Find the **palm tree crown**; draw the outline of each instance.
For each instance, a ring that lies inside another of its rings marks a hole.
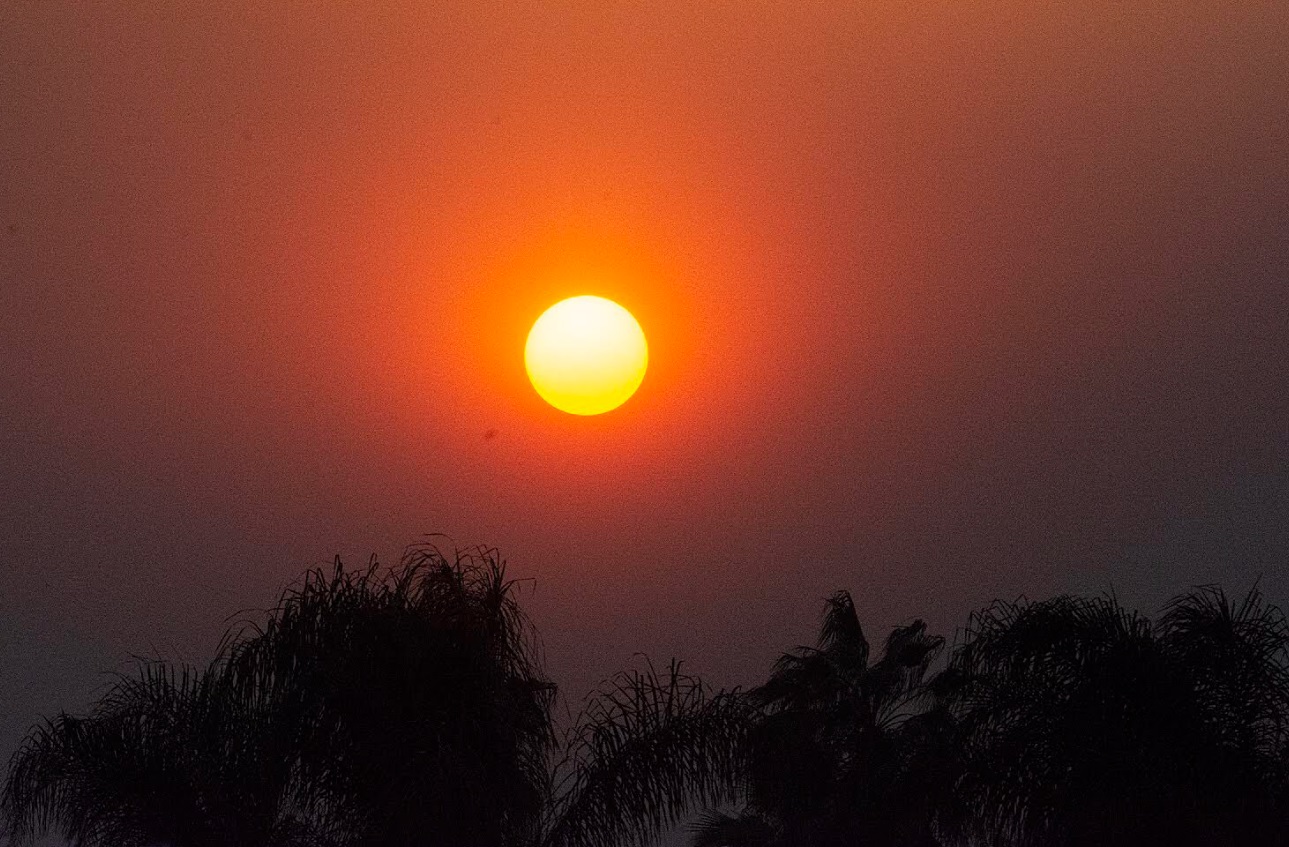
[[[554,739],[551,711],[554,689],[541,673],[529,625],[516,603],[502,563],[492,551],[478,550],[447,559],[432,547],[416,547],[395,570],[347,571],[338,560],[331,574],[316,570],[284,596],[263,627],[248,626],[230,635],[215,662],[201,671],[146,663],[135,678],[121,679],[88,718],[58,717],[35,732],[15,757],[1,803],[13,839],[23,842],[52,824],[76,847],[204,847],[208,845],[400,845],[428,843],[450,847],[500,847],[537,842],[548,789],[547,761]]]
[[[927,808],[932,796],[927,767],[935,753],[933,725],[939,718],[921,705],[921,687],[929,666],[942,647],[942,639],[928,635],[920,620],[892,631],[878,660],[870,661],[870,649],[849,594],[841,590],[828,599],[817,647],[803,647],[780,658],[767,682],[746,695],[755,715],[742,742],[737,778],[743,809],[737,816],[709,812],[695,832],[699,847],[776,847],[780,845],[888,844],[917,845],[933,843]]]
[[[942,819],[960,838],[1005,845],[1210,845],[1285,842],[1287,728],[1289,724],[1289,632],[1282,614],[1254,593],[1235,605],[1218,589],[1204,588],[1175,599],[1156,623],[1122,608],[1114,598],[1058,598],[1042,602],[998,603],[975,615],[947,673],[935,683],[956,717],[961,775],[942,809]]]
[[[396,568],[312,570],[259,624],[232,629],[211,665],[197,669],[150,661],[114,685],[87,717],[59,716],[37,728],[14,757],[0,801],[7,836],[18,846],[53,828],[75,847],[601,847],[647,844],[697,810],[708,810],[694,829],[694,847],[933,847],[952,844],[1015,847],[1289,844],[1289,621],[1254,591],[1237,603],[1213,587],[1176,598],[1154,622],[1107,597],[997,603],[975,614],[942,672],[929,673],[944,644],[919,620],[893,630],[876,658],[846,591],[828,598],[817,644],[782,655],[761,687],[714,692],[678,666],[619,674],[594,693],[562,739],[553,718],[555,689],[543,672],[536,640],[495,551],[480,548],[447,558],[431,546],[412,547]]]
[[[590,698],[560,746],[552,716],[556,689],[543,675],[530,624],[521,612],[495,550],[474,550],[447,559],[433,547],[415,547],[392,569],[316,570],[284,595],[263,625],[247,624],[229,633],[216,660],[200,671],[147,662],[136,678],[122,678],[87,718],[60,715],[37,730],[15,756],[0,804],[11,839],[22,844],[53,827],[76,847],[406,847],[573,847],[649,841],[698,801],[716,802],[728,796],[731,757],[745,726],[739,692],[713,693],[678,667],[617,675]]]

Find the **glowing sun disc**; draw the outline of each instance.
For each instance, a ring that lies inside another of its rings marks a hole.
[[[529,378],[539,395],[555,408],[575,415],[597,415],[618,407],[633,395],[643,380],[648,362],[647,343],[639,323],[626,309],[610,300],[590,294],[564,300],[550,307],[538,318],[529,334],[525,349],[525,364]]]

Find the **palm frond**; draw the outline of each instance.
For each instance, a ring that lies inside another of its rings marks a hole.
[[[844,590],[836,592],[828,599],[818,641],[819,650],[837,657],[839,661],[861,671],[867,666],[870,649],[868,641],[865,637],[850,593]]]
[[[737,691],[710,692],[698,679],[683,673],[675,661],[661,674],[651,666],[643,671],[618,674],[591,698],[568,738],[566,758],[558,765],[556,798],[545,843],[549,847],[595,847],[617,843],[645,844],[664,828],[676,824],[696,805],[713,805],[731,799],[739,775],[738,756],[751,713],[746,699]]]
[[[402,841],[433,830],[441,843],[503,844],[535,839],[548,786],[548,756],[555,738],[550,713],[555,687],[544,678],[534,632],[516,602],[503,562],[491,548],[458,551],[452,559],[429,545],[410,548],[398,566],[384,571],[374,559],[366,568],[349,572],[338,559],[332,571],[312,570],[300,586],[287,591],[264,625],[227,645],[227,662],[249,686],[269,684],[284,690],[297,731],[297,758],[316,802],[352,824],[357,837]]]
[[[746,812],[737,816],[717,811],[709,811],[700,816],[699,820],[689,826],[692,847],[774,847],[779,835],[770,822],[760,816]]]
[[[37,728],[14,757],[1,803],[11,839],[22,844],[53,828],[71,843],[88,847],[163,843],[193,845],[217,842],[254,844],[285,843],[321,830],[305,824],[292,803],[296,775],[288,759],[266,756],[266,749],[255,744],[263,715],[231,696],[223,666],[215,665],[201,670],[152,662],[141,665],[135,677],[121,677],[87,718],[61,715]]]

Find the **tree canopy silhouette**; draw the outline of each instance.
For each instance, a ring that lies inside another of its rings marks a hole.
[[[955,716],[960,773],[941,810],[947,829],[962,838],[1007,845],[1197,845],[1282,844],[1289,840],[1289,628],[1279,608],[1265,604],[1255,590],[1236,603],[1217,588],[1205,587],[1173,599],[1156,623],[1119,605],[1115,599],[1062,597],[1040,602],[998,603],[974,615],[948,670],[934,683]]]
[[[738,770],[731,775],[741,807],[737,814],[711,810],[694,829],[696,847],[775,847],[791,845],[934,845],[931,806],[944,771],[936,769],[943,714],[923,707],[921,692],[926,675],[944,640],[928,634],[921,620],[896,629],[888,637],[881,655],[874,658],[849,592],[839,591],[828,600],[817,646],[800,648],[779,658],[768,681],[744,696],[749,719],[737,757]]]
[[[1289,844],[1289,622],[1254,591],[1238,602],[1210,586],[1177,597],[1154,622],[1107,597],[997,603],[975,614],[938,672],[944,642],[919,621],[895,628],[875,654],[847,591],[828,598],[817,643],[782,655],[762,685],[714,692],[678,665],[617,674],[592,695],[563,734],[554,721],[555,687],[545,675],[536,638],[496,551],[481,548],[447,557],[431,546],[417,546],[394,568],[311,570],[263,619],[230,629],[213,662],[201,669],[144,661],[134,675],[119,678],[86,717],[59,715],[36,728],[13,758],[0,802],[8,838],[22,845],[52,828],[76,847],[603,847],[646,844],[699,811],[694,847],[891,847]]]
[[[133,677],[120,678],[86,718],[61,715],[40,726],[15,755],[0,803],[10,838],[21,844],[52,828],[77,847],[336,847],[429,844],[445,847],[580,847],[612,841],[645,841],[679,820],[695,799],[717,801],[722,784],[696,764],[704,749],[728,746],[715,722],[730,717],[734,695],[712,693],[678,667],[620,674],[591,696],[568,735],[558,734],[552,717],[556,687],[544,676],[533,632],[495,550],[478,549],[447,558],[432,546],[413,547],[394,569],[347,570],[338,559],[332,571],[311,570],[301,585],[287,591],[262,625],[248,623],[229,632],[214,662],[201,670],[147,661]]]
[[[541,673],[528,623],[515,601],[502,564],[489,550],[445,558],[433,547],[417,547],[394,570],[382,571],[374,560],[365,571],[311,571],[299,587],[287,591],[262,627],[247,626],[229,635],[216,661],[201,671],[147,663],[136,678],[120,680],[87,719],[60,716],[39,729],[15,757],[2,802],[12,836],[20,840],[52,824],[77,845],[370,844],[500,845],[533,843],[537,838],[548,788],[547,757],[555,737],[549,711],[555,688]]]
[[[1115,598],[1060,597],[1040,602],[997,603],[975,614],[941,672],[928,673],[943,640],[928,635],[920,621],[894,629],[879,660],[873,661],[849,593],[839,592],[828,601],[817,646],[785,654],[764,685],[732,698],[746,731],[699,741],[703,751],[715,740],[736,745],[732,753],[696,756],[702,767],[721,762],[736,808],[710,808],[694,829],[694,847],[778,847],[782,845],[997,845],[1001,847],[1081,847],[1148,844],[1199,845],[1289,844],[1289,630],[1282,612],[1253,592],[1236,603],[1215,587],[1203,587],[1173,599],[1156,622],[1122,607]]]

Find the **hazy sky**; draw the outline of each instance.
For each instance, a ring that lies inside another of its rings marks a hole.
[[[284,584],[335,555],[391,558],[428,532],[502,548],[546,642],[551,673],[574,698],[643,651],[661,660],[676,654],[717,683],[756,681],[779,651],[812,638],[824,595],[848,586],[873,634],[918,615],[946,634],[991,598],[1109,590],[1152,611],[1173,592],[1211,580],[1289,600],[1289,6],[1284,1],[1043,3],[1024,0],[793,2],[267,2],[171,3],[9,0],[0,10],[0,758],[41,714],[82,707],[133,654],[207,659],[229,614],[270,604]],[[650,374],[629,404],[599,419],[571,418],[544,405],[525,381],[524,333],[547,304],[580,292],[609,295],[636,313],[651,341]]]

